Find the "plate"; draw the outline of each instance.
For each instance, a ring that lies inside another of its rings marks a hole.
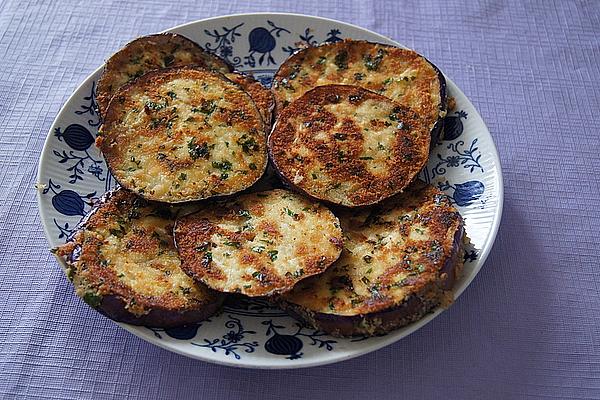
[[[346,360],[384,347],[418,330],[442,312],[441,307],[419,321],[381,337],[344,339],[330,337],[321,332],[302,327],[280,310],[262,300],[230,299],[225,305],[222,313],[194,326],[167,330],[133,326],[119,323],[121,327],[149,342],[171,351],[201,360],[233,366],[255,368],[291,368],[315,366]],[[465,220],[467,234],[472,242],[464,253],[465,267],[462,276],[456,285],[455,298],[462,293],[478,273],[491,249],[500,223],[503,199],[502,177],[498,155],[488,129],[472,104],[451,80],[446,77],[448,94],[456,99],[457,108],[446,117],[447,138],[432,151],[430,161],[420,177],[446,192]],[[100,122],[96,113],[94,95],[102,66],[85,79],[61,109],[50,130],[41,155],[38,172],[38,201],[44,230],[51,247],[62,244],[97,198],[116,185],[94,141]],[[334,20],[302,15],[269,13],[224,16],[189,23],[167,30],[184,35],[227,60],[239,70],[250,72],[261,82],[268,86],[278,65],[301,46],[338,41],[344,38],[360,39],[402,46],[388,38],[362,28]]]

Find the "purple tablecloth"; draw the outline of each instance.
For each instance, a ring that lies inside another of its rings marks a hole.
[[[501,1],[378,2],[305,0],[297,3],[280,0],[178,2],[147,0],[135,2],[45,2],[3,1],[0,7],[0,398],[34,399],[135,398],[212,399],[438,399],[600,398],[600,131],[600,2],[539,1],[525,3]],[[487,123],[498,148],[504,169],[505,197],[503,222],[494,248],[481,273],[455,305],[423,329],[390,347],[341,364],[295,371],[264,371],[227,368],[189,359],[154,347],[121,329],[93,311],[76,298],[53,257],[48,252],[37,209],[34,185],[39,154],[53,119],[74,88],[109,55],[131,38],[197,19],[235,12],[286,11],[331,17],[377,31],[419,51],[443,69],[472,100]]]

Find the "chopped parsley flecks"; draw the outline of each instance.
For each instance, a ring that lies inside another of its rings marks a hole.
[[[200,158],[208,158],[209,152],[208,146],[206,142],[200,143],[196,143],[196,137],[189,140],[187,147],[188,147],[188,152],[190,156],[193,160]]]
[[[374,71],[378,69],[382,61],[384,56],[386,53],[383,49],[379,49],[376,55],[375,56],[367,55],[364,58],[364,64],[368,71]]]
[[[251,215],[249,211],[247,210],[239,210],[237,213],[238,216],[243,217],[247,219],[250,219],[251,217]]]
[[[270,256],[271,261],[275,261],[277,259],[278,251],[276,250],[271,250],[266,253]]]
[[[257,271],[256,271],[252,273],[252,276],[260,282],[264,282],[265,281],[267,277],[264,273]]]
[[[163,63],[165,67],[169,67],[170,66],[174,63],[175,59],[175,58],[172,54],[168,54],[163,57]]]
[[[145,104],[145,108],[150,110],[157,111],[162,109],[166,107],[166,103],[159,103],[152,101],[147,101]]]
[[[195,250],[199,252],[204,252],[208,250],[210,248],[211,244],[208,242],[204,242],[197,246],[196,246]]]
[[[288,214],[286,215],[290,216],[294,218],[297,218],[298,216],[299,215],[288,208],[286,208],[288,207],[284,208],[284,211]]]
[[[390,120],[398,122],[401,122],[401,117],[404,113],[404,111],[403,109],[399,107],[395,107],[392,111],[388,117]]]
[[[299,65],[295,65],[293,68],[292,72],[288,75],[288,79],[290,80],[294,80],[298,75],[298,74],[300,71],[300,67]]]
[[[231,170],[232,166],[232,163],[229,161],[225,160],[220,162],[214,161],[212,163],[212,167],[218,169],[222,171],[227,171]]]
[[[298,278],[304,275],[304,273],[305,273],[303,269],[300,269],[296,271],[293,274],[294,278]]]
[[[216,107],[216,102],[213,100],[203,100],[200,106],[198,107],[194,107],[190,110],[195,113],[202,113],[208,115],[212,114],[215,110],[217,106]]]
[[[242,147],[243,152],[248,154],[254,151],[256,151],[260,149],[260,147],[254,138],[250,137],[250,138],[245,135],[244,135],[239,139],[238,139],[236,143]]]
[[[192,288],[188,287],[179,286],[180,289],[183,295],[187,295],[191,293],[191,289]]]
[[[340,69],[347,69],[348,67],[348,52],[344,50],[342,51],[341,51],[335,56],[334,61],[335,65]]]
[[[125,235],[125,231],[124,228],[120,227],[118,229],[116,228],[110,228],[109,231],[110,234],[117,237],[117,238],[121,238]]]
[[[205,252],[201,260],[201,264],[204,266],[208,266],[212,261],[212,253],[207,251],[208,252]]]
[[[102,301],[102,296],[96,293],[90,292],[86,292],[83,297],[84,302],[85,302],[89,305],[94,308],[98,307]]]

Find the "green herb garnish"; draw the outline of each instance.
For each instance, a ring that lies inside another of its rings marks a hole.
[[[206,142],[201,143],[196,143],[196,137],[190,139],[187,146],[188,148],[188,152],[190,156],[193,160],[200,158],[208,158],[209,152],[208,146]]]
[[[271,261],[275,261],[277,259],[278,251],[276,250],[271,250],[266,253],[270,256]]]
[[[250,219],[251,217],[251,215],[249,211],[247,210],[239,210],[237,213],[237,215],[243,217],[247,219]]]
[[[382,61],[384,56],[386,53],[383,49],[379,49],[374,57],[368,55],[364,57],[364,63],[367,70],[373,71],[378,69]]]
[[[257,271],[256,270],[253,274],[252,272],[252,276],[258,280],[258,281],[263,282],[267,279],[266,275],[261,272]]]
[[[159,103],[151,101],[147,101],[145,104],[145,108],[152,110],[157,111],[166,107],[166,103]]]
[[[259,150],[260,147],[254,138],[249,138],[245,135],[243,135],[236,143],[241,146],[244,153],[250,153],[253,151]]]
[[[298,217],[298,214],[294,212],[288,208],[287,207],[283,209],[286,211],[287,215],[292,217],[294,218]]]
[[[227,171],[231,170],[232,166],[232,163],[226,160],[218,162],[217,161],[213,161],[212,163],[212,167],[218,169],[222,171]]]
[[[170,66],[174,63],[175,59],[175,58],[172,54],[168,54],[163,57],[163,62],[165,67],[169,67]]]
[[[102,300],[102,296],[96,293],[90,292],[86,292],[83,297],[83,300],[89,305],[94,308],[98,307],[100,304]]]
[[[340,52],[335,56],[334,61],[335,65],[340,69],[347,69],[348,67],[348,52],[344,50]]]

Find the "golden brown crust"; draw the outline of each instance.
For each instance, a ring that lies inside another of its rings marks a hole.
[[[335,43],[329,43],[300,50],[289,58],[281,65],[274,78],[272,89],[275,94],[277,112],[309,90],[317,86],[331,84],[342,84],[359,86],[378,93],[414,110],[422,117],[431,132],[432,143],[436,143],[446,111],[445,79],[439,70],[422,56],[411,50],[398,48],[393,46],[356,40],[346,40]]]
[[[199,45],[182,35],[171,33],[163,33],[138,38],[130,42],[108,59],[103,73],[98,83],[96,98],[100,114],[104,115],[110,101],[120,87],[150,71],[157,69],[190,65],[195,65],[219,71],[225,73],[231,71],[231,67],[223,60],[216,56],[203,50]]]
[[[264,123],[256,106],[248,94],[237,85],[218,73],[190,67],[181,67],[150,72],[122,88],[110,103],[96,143],[102,152],[112,173],[122,186],[135,192],[147,199],[172,203],[195,200],[234,193],[249,187],[258,180],[263,173],[267,163],[265,131]]]
[[[171,211],[165,206],[150,203],[123,189],[108,194],[85,219],[69,242],[57,248],[56,255],[66,261],[69,276],[78,294],[88,303],[110,318],[127,323],[165,327],[177,326],[202,320],[217,311],[223,299],[221,295],[190,279],[181,269],[181,263],[173,243],[172,230],[174,222],[170,216]]]
[[[183,263],[182,268],[192,277],[219,291],[241,293],[250,296],[262,296],[288,291],[300,280],[322,272],[338,258],[342,247],[342,234],[337,218],[326,208],[288,191],[278,189],[270,191],[243,195],[235,199],[208,205],[198,212],[178,219],[174,230],[176,245]]]
[[[464,231],[462,218],[443,193],[429,185],[417,180],[407,191],[373,208],[356,211],[343,211],[339,216],[346,237],[344,250],[340,258],[321,276],[300,282],[293,290],[279,298],[281,305],[293,314],[316,328],[337,336],[368,335],[380,334],[404,325],[420,318],[442,302],[454,285],[462,260],[462,247]]]
[[[405,107],[398,105],[387,98],[359,87],[340,85],[326,85],[310,90],[294,101],[280,113],[269,139],[269,149],[273,163],[280,174],[290,185],[319,200],[349,207],[357,207],[376,203],[401,191],[412,181],[427,162],[430,138],[429,131],[417,114]]]
[[[272,92],[251,76],[242,73],[234,72],[225,74],[226,77],[232,81],[240,85],[250,96],[257,106],[265,123],[267,132],[271,127],[273,111],[275,106],[275,100]]]

